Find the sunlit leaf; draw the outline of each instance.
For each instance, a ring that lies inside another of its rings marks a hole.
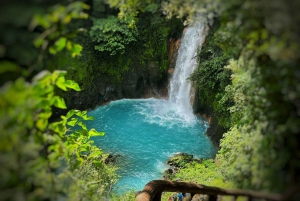
[[[39,112],[38,117],[43,119],[47,119],[51,117],[52,113],[51,111],[47,111],[47,112],[40,113]]]
[[[53,73],[53,75],[57,75],[57,77],[61,77],[66,75],[67,73],[67,71],[63,70],[55,70]]]
[[[66,118],[68,119],[75,114],[75,110],[71,110],[67,113]]]
[[[61,37],[55,42],[56,50],[57,51],[59,52],[60,51],[66,46],[67,40],[65,37]]]
[[[72,19],[73,18],[69,15],[66,15],[64,19],[63,18],[63,23],[66,24],[68,24]]]
[[[73,170],[79,167],[84,161],[82,158],[77,158],[76,162],[72,165],[72,170]]]
[[[81,90],[79,86],[75,81],[72,80],[68,80],[64,82],[64,85],[69,88],[74,89],[76,91],[80,91]]]
[[[57,51],[52,45],[49,49],[49,53],[54,55],[58,52]]]
[[[36,123],[36,127],[40,130],[42,130],[42,131],[46,129],[44,128],[46,128],[48,124],[48,120],[46,119],[38,119]]]
[[[88,134],[90,134],[88,135],[92,137],[95,136],[104,136],[105,133],[104,132],[100,132],[96,131],[94,128],[90,130]]]
[[[33,19],[29,27],[32,31],[36,26],[41,26],[46,29],[50,27],[51,23],[50,22],[47,18],[47,17],[42,15],[36,14],[33,18]]]
[[[73,46],[72,42],[70,41],[68,41],[66,45],[67,50],[70,51],[71,51],[71,50]]]
[[[82,129],[87,131],[87,129],[86,124],[85,124],[82,122],[78,122],[78,124]]]
[[[80,54],[82,50],[82,46],[78,44],[74,44],[72,49],[71,50],[72,54],[71,55],[73,58],[77,56],[78,56],[82,55]]]
[[[49,71],[45,70],[40,72],[35,76],[34,76],[33,80],[38,81],[39,79],[39,81],[47,79],[50,79],[51,77],[51,73]]]
[[[54,122],[50,124],[49,127],[50,130],[54,131],[59,134],[62,135],[65,133],[65,127],[60,123],[62,122]]]
[[[85,111],[75,110],[75,115],[80,117],[83,118],[86,114],[88,112]]]
[[[56,82],[56,84],[55,82],[56,86],[65,91],[67,91],[67,86],[65,84],[65,78],[63,77],[59,77]]]
[[[33,42],[34,46],[37,48],[38,48],[43,44],[45,40],[43,38],[40,37],[36,38]]]
[[[85,147],[81,147],[80,150],[80,152],[87,152],[87,148]]]
[[[53,105],[58,108],[65,109],[67,108],[65,103],[64,99],[58,96],[55,96],[53,97],[54,101]]]
[[[89,158],[93,158],[97,157],[103,153],[102,151],[96,151],[94,152],[87,157]]]
[[[0,64],[0,74],[7,72],[14,72],[20,70],[20,67],[15,63],[7,61],[1,61]]]
[[[145,7],[145,11],[155,13],[157,10],[159,6],[158,4],[152,3],[153,4],[149,4],[149,5]]]
[[[77,118],[72,118],[72,120],[67,122],[68,125],[71,126],[75,126],[78,120]]]
[[[86,116],[82,118],[85,120],[94,120],[94,117],[92,116],[88,116],[90,117]]]
[[[93,161],[93,163],[96,167],[101,168],[103,165],[103,163],[99,161]]]

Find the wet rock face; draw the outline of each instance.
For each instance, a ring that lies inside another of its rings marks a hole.
[[[178,50],[181,42],[181,38],[177,39],[170,38],[169,41],[168,45],[169,47],[169,56],[168,54],[169,60],[169,69],[172,68],[174,69],[176,62],[176,61],[178,54]]]
[[[115,154],[109,154],[105,160],[104,159],[105,164],[115,164],[117,160],[117,158],[121,157],[121,155],[119,154],[113,155]]]
[[[210,139],[214,146],[218,149],[220,148],[220,141],[224,133],[228,131],[225,128],[218,124],[218,121],[214,114],[214,112],[212,108],[205,107],[201,106],[201,102],[197,104],[198,108],[195,110],[198,112],[197,115],[198,116],[205,120],[209,123],[209,126],[206,132],[206,134]]]
[[[66,98],[66,103],[69,109],[78,109],[83,110],[92,109],[109,101],[116,100],[122,98],[121,92],[120,88],[110,81],[109,77],[106,75],[101,75],[99,76],[94,78],[93,82],[94,84],[88,89],[82,89],[81,91],[77,92],[71,91],[73,92],[67,92]]]
[[[168,51],[169,67],[165,70],[161,70],[159,65],[154,61],[149,61],[145,66],[141,66],[141,64],[137,61],[133,64],[132,69],[124,74],[123,79],[121,86],[122,90],[122,96],[125,98],[147,98],[151,97],[162,98],[168,99],[168,89],[169,81],[170,77],[174,71],[175,63],[177,58],[179,46],[180,46],[181,39],[172,39],[172,38],[168,40]]]
[[[170,77],[174,70],[176,60],[180,43],[180,39],[168,39],[168,50],[169,68],[165,70],[162,70],[156,61],[150,61],[146,64],[141,64],[138,58],[134,58],[132,63],[128,71],[123,73],[121,83],[113,83],[112,75],[95,73],[93,76],[92,85],[85,89],[84,88],[79,92],[72,91],[66,93],[65,97],[66,103],[69,109],[74,109],[87,110],[92,109],[107,102],[124,98],[149,98],[151,97],[168,99],[168,89]],[[64,114],[58,111],[57,110],[57,116]]]

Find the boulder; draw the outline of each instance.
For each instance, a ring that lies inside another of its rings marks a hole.
[[[114,164],[116,162],[117,158],[121,156],[120,154],[114,154],[116,155],[112,154],[109,154],[105,160],[105,162],[104,160],[105,164]]]
[[[194,156],[186,153],[180,153],[178,154],[177,154],[167,160],[167,164],[171,166],[179,168],[183,167],[188,163],[192,162],[194,158],[192,157]]]

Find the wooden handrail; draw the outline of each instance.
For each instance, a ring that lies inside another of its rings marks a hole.
[[[273,201],[282,201],[284,200],[282,195],[278,194],[263,193],[250,190],[239,190],[227,189],[196,184],[197,183],[179,182],[163,180],[154,180],[146,184],[143,190],[139,194],[136,199],[136,201],[160,201],[162,192],[182,192],[200,194],[205,194],[210,196],[210,200],[217,200],[217,195],[228,195],[233,196],[234,199],[239,196],[245,196],[251,199],[254,198],[259,198],[268,200]]]

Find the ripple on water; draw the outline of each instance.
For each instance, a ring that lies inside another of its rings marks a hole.
[[[106,136],[93,138],[95,144],[105,151],[114,154],[120,154],[119,163],[120,168],[118,172],[122,177],[116,186],[125,189],[129,187],[135,190],[140,190],[151,180],[161,178],[163,171],[168,167],[164,164],[167,158],[179,152],[183,152],[191,154],[197,157],[207,158],[215,155],[216,151],[209,140],[205,135],[207,124],[203,124],[202,121],[194,116],[192,118],[180,114],[172,104],[165,100],[153,99],[138,99],[136,100],[125,99],[114,101],[107,105],[99,107],[93,111],[89,112],[89,115],[94,116],[95,120],[88,123],[88,128],[95,128],[99,131],[104,131]]]

